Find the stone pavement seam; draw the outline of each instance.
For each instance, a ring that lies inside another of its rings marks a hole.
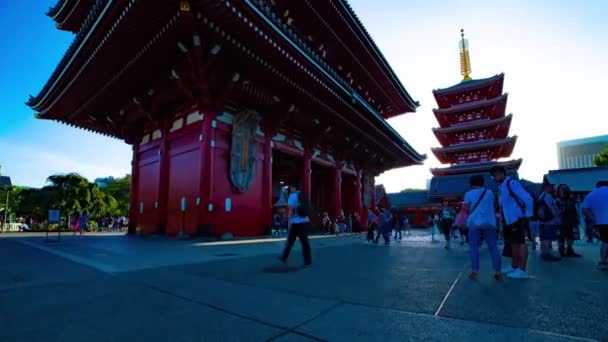
[[[455,286],[458,282],[462,275],[463,271],[460,271],[458,275],[454,281],[443,299],[434,315],[434,316],[438,316],[445,303],[449,297],[453,290]]]
[[[300,323],[294,326],[288,330],[278,335],[267,340],[267,342],[273,341],[290,333],[298,334],[318,341],[326,341],[324,340],[301,332],[295,331],[299,328],[327,314],[338,307],[344,305],[344,301],[339,301],[328,308],[323,310],[311,318]]]

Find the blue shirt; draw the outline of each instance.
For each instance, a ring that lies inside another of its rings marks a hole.
[[[608,187],[601,187],[596,189],[587,195],[584,200],[583,205],[583,209],[589,209],[593,213],[596,225],[608,225]]]
[[[296,208],[297,208],[299,204],[298,199],[298,192],[294,192],[289,195],[288,202],[288,207],[293,209],[292,212],[290,219],[290,223],[293,224],[298,224],[311,222],[310,221],[308,217],[301,217],[297,216],[297,212]]]
[[[472,230],[479,229],[487,229],[496,228],[496,218],[494,206],[494,195],[491,191],[484,188],[479,188],[468,191],[464,196],[464,203],[469,207],[469,214],[466,221],[466,227]],[[479,200],[483,193],[483,197],[473,212],[472,209]]]
[[[499,188],[499,204],[505,219],[507,225],[511,225],[521,218],[529,218],[533,216],[533,200],[527,191],[526,192],[519,182],[508,177],[506,177],[500,185]],[[523,211],[518,204],[517,200],[512,196],[507,186],[508,183],[514,195],[520,200],[523,205]]]

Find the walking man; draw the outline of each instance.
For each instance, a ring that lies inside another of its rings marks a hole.
[[[529,278],[527,271],[527,263],[528,251],[526,243],[526,236],[529,229],[529,218],[532,217],[533,207],[533,199],[518,181],[510,178],[506,174],[506,169],[501,166],[494,166],[490,171],[492,177],[499,185],[499,206],[505,221],[505,237],[509,240],[512,250],[512,266],[503,272],[510,278],[519,279],[525,279]]]
[[[299,238],[302,246],[304,261],[304,266],[310,266],[312,262],[311,257],[311,250],[308,235],[310,208],[310,201],[305,193],[297,191],[296,186],[291,186],[288,201],[288,235],[285,247],[282,255],[279,259],[284,263],[286,263],[296,238]]]
[[[499,281],[503,279],[501,271],[501,259],[497,245],[497,234],[496,219],[494,205],[494,194],[484,187],[484,178],[480,175],[474,175],[470,177],[470,184],[472,189],[465,194],[462,211],[468,214],[466,221],[466,227],[468,228],[470,252],[471,264],[471,270],[470,279],[477,280],[479,271],[479,249],[483,240],[487,243],[492,262],[492,266],[495,272],[494,278]]]
[[[600,256],[600,260],[597,267],[604,271],[608,271],[608,181],[601,181],[596,184],[596,189],[586,196],[583,203],[583,212],[589,222],[593,222],[593,230],[597,237],[601,241]]]

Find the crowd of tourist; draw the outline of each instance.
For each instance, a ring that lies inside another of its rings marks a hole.
[[[477,279],[479,270],[479,249],[484,240],[488,246],[496,279],[501,280],[503,275],[515,279],[527,279],[529,275],[527,269],[528,243],[534,251],[540,244],[540,258],[545,261],[558,261],[564,258],[578,258],[582,256],[574,250],[574,241],[580,239],[580,226],[584,223],[587,241],[591,243],[595,237],[601,241],[600,259],[598,265],[601,270],[608,270],[608,182],[598,182],[596,189],[586,196],[581,203],[574,195],[567,184],[556,186],[545,181],[542,186],[542,192],[537,196],[531,195],[518,181],[507,176],[506,170],[501,167],[496,167],[491,170],[492,178],[499,184],[498,199],[486,186],[483,175],[475,175],[470,178],[471,190],[465,194],[463,204],[458,212],[445,202],[439,213],[432,219],[445,236],[445,249],[450,249],[450,244],[455,231],[460,231],[461,243],[469,242],[471,263],[470,279]],[[502,268],[501,255],[511,259],[510,266]],[[504,247],[501,254],[498,249],[498,240],[501,233],[504,240]]]

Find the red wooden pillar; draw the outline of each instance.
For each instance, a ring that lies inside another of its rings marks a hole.
[[[371,185],[370,208],[374,214],[377,209],[376,204],[376,200],[375,181],[375,177],[372,176],[371,179]]]
[[[216,119],[218,113],[211,111],[204,113],[201,130],[200,165],[200,180],[199,197],[197,202],[199,206],[199,233],[201,229],[204,235],[212,234],[213,214],[216,209],[214,204],[213,189],[215,146],[215,129],[217,124]]]
[[[138,204],[139,182],[139,158],[138,143],[134,143],[133,146],[132,170],[131,175],[130,193],[129,202],[129,211],[128,215],[129,217],[128,234],[135,234],[138,221],[139,208]]]
[[[301,190],[309,196],[311,196],[311,176],[312,170],[311,168],[312,150],[306,148],[303,158],[302,181],[302,188]]]
[[[272,176],[273,143],[272,139],[274,135],[266,131],[265,133],[264,148],[264,155],[263,178],[263,192],[262,190],[263,202],[264,216],[263,220],[264,220],[263,224],[268,225],[272,224]]]
[[[332,193],[333,195],[332,206],[332,210],[330,216],[333,220],[341,214],[342,206],[342,193],[341,189],[342,185],[342,164],[338,164],[334,170],[333,189]]]
[[[362,190],[362,170],[359,169],[356,174],[356,181],[355,186],[356,190],[355,199],[355,210],[359,215],[362,224],[367,221],[366,220],[367,214],[363,203]],[[364,219],[365,217],[365,221],[363,221]]]
[[[167,125],[163,124],[160,129],[162,134],[159,149],[160,156],[159,169],[159,186],[157,202],[155,202],[155,210],[157,211],[156,230],[157,233],[166,233],[167,212],[168,200],[169,160],[169,155],[168,132]]]

